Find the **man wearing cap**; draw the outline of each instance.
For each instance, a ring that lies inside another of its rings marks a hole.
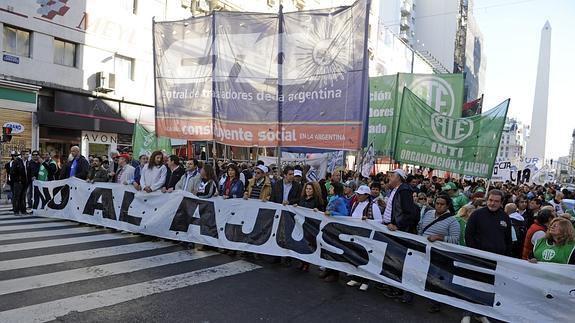
[[[129,154],[125,153],[120,155],[119,156],[118,163],[118,167],[116,175],[116,183],[124,185],[132,185],[135,169],[129,162],[130,158]]]
[[[355,191],[358,187],[357,182],[356,182],[352,180],[348,180],[348,181],[344,183],[344,197],[348,205],[348,209],[352,209],[351,208],[357,200],[357,195],[356,197]]]
[[[375,220],[381,223],[382,217],[381,212],[378,206],[374,203],[370,197],[371,193],[371,189],[366,185],[361,185],[355,192],[355,196],[357,196],[357,199],[354,203],[351,208],[351,217],[356,219],[367,220]],[[366,291],[369,287],[367,279],[361,277],[353,276],[351,280],[346,284],[352,287],[359,286],[360,291]]]
[[[449,195],[452,200],[453,205],[455,212],[458,212],[458,210],[469,202],[468,198],[461,192],[460,193],[456,184],[452,182],[448,182],[442,187],[442,191],[445,191]]]
[[[270,179],[267,175],[269,168],[263,165],[259,165],[255,168],[254,177],[248,180],[248,185],[247,189],[244,194],[243,199],[259,199],[264,202],[270,200],[272,192],[272,185]]]
[[[300,184],[302,184],[303,175],[303,171],[300,169],[295,169],[294,172],[294,181]]]

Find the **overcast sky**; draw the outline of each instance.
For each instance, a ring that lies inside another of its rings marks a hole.
[[[486,54],[487,68],[485,83],[485,101],[484,110],[489,109],[510,96],[511,103],[508,115],[530,125],[533,103],[541,30],[548,19],[552,28],[551,45],[551,58],[546,155],[547,158],[556,158],[568,155],[575,122],[575,0],[475,0],[474,14],[484,37],[483,48]]]

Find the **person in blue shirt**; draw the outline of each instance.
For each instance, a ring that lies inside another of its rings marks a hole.
[[[329,216],[349,216],[349,204],[347,200],[344,195],[344,188],[341,183],[337,182],[338,183],[332,183],[330,190],[333,190],[333,194],[330,198],[326,209],[325,214]]]
[[[66,173],[64,178],[76,177],[83,180],[87,179],[90,168],[89,163],[85,157],[80,154],[80,148],[77,146],[72,146],[70,150],[73,158],[70,163],[70,167],[66,169]]]

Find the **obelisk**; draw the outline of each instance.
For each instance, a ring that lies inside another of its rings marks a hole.
[[[551,34],[551,26],[547,20],[541,32],[540,47],[535,90],[530,131],[529,139],[527,144],[526,157],[531,159],[538,158],[538,167],[542,167],[545,159],[545,153],[547,126],[548,96],[549,88],[550,56]]]

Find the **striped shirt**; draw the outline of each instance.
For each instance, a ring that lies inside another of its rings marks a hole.
[[[423,233],[423,229],[433,222],[436,218],[436,214],[435,210],[431,210],[425,213],[418,226],[418,234],[423,236],[438,235],[443,235],[444,237],[443,241],[454,244],[459,244],[460,230],[460,225],[455,216],[451,216],[435,223],[431,226]]]
[[[258,199],[260,198],[260,194],[263,187],[264,186],[265,178],[262,177],[259,181],[255,182],[253,186],[251,192],[251,196],[250,194],[249,198],[254,199]]]

